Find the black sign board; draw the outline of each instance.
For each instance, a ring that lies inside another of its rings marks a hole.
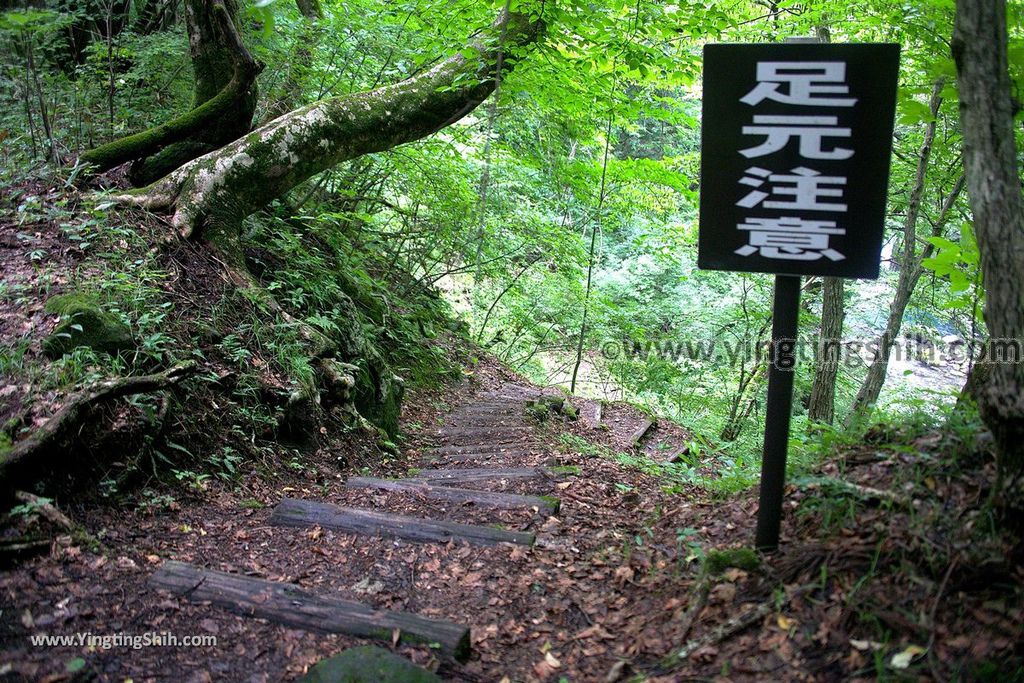
[[[893,44],[812,44],[707,45],[704,49],[704,72],[700,221],[698,266],[706,269],[855,278],[878,277],[887,192],[900,46]]]

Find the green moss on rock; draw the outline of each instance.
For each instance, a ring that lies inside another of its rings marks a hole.
[[[708,553],[706,559],[706,565],[710,574],[718,574],[729,568],[737,568],[747,571],[756,571],[760,565],[760,561],[756,553],[748,548],[733,548],[735,549],[713,550]]]
[[[408,660],[377,646],[362,646],[349,649],[336,656],[323,660],[317,664],[301,679],[301,683],[438,683],[442,680],[435,674],[414,664]]]
[[[54,360],[80,346],[89,347],[96,351],[115,355],[134,346],[131,330],[118,316],[103,310],[95,298],[86,294],[68,294],[52,297],[46,302],[45,311],[61,315],[61,320],[55,329],[42,343],[44,353]]]

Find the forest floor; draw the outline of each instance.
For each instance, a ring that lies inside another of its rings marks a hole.
[[[1020,674],[1024,621],[1020,599],[1020,555],[1002,539],[962,532],[982,520],[972,511],[985,474],[953,473],[938,461],[951,436],[933,433],[901,444],[899,434],[874,434],[876,442],[845,450],[824,465],[820,478],[789,488],[782,548],[755,569],[723,566],[701,573],[710,551],[749,545],[757,504],[754,490],[719,498],[700,488],[666,491],[662,480],[604,455],[619,451],[645,416],[626,403],[605,407],[600,429],[592,421],[595,404],[576,400],[580,420],[522,421],[520,445],[536,443],[509,465],[559,465],[561,474],[538,482],[502,484],[507,491],[556,496],[562,503],[556,516],[527,511],[498,512],[434,502],[415,496],[347,489],[333,453],[322,452],[299,469],[280,469],[273,478],[248,472],[234,487],[215,484],[164,509],[84,506],[72,513],[103,545],[102,553],[58,535],[49,553],[0,574],[0,671],[6,680],[80,680],[84,670],[110,681],[275,681],[296,679],[318,660],[363,641],[293,629],[175,597],[146,585],[154,570],[168,558],[277,581],[386,608],[470,625],[474,655],[462,665],[426,647],[398,644],[394,650],[454,681],[780,680],[985,679],[987,674]],[[347,534],[317,527],[296,530],[269,525],[271,509],[284,496],[534,532],[536,545],[477,547],[460,542],[424,543]],[[442,426],[452,428],[452,416],[496,393],[541,393],[492,362],[476,365],[471,380],[449,391],[412,395],[404,412],[404,428],[416,435],[402,457],[369,474],[392,476],[422,465]],[[217,646],[199,648],[35,647],[30,634],[78,634],[159,633],[217,636]],[[683,432],[665,428],[650,440],[679,441]],[[715,630],[738,619],[747,625],[725,635]],[[700,601],[689,633],[682,633],[694,600]],[[688,642],[686,658],[674,656]]]

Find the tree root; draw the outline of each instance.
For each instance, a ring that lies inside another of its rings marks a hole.
[[[88,545],[92,548],[97,549],[101,547],[100,542],[80,525],[73,521],[60,511],[48,500],[24,491],[16,491],[14,495],[16,500],[32,507],[33,511],[37,513],[56,527],[61,529],[69,534],[75,542]]]
[[[122,397],[164,389],[175,385],[196,371],[195,363],[185,362],[161,373],[102,381],[84,390],[76,395],[40,428],[0,457],[0,478],[4,483],[4,488],[13,488],[32,471],[39,468],[41,461],[61,451],[93,413],[97,406]]]
[[[780,604],[773,599],[758,605],[736,616],[717,626],[701,637],[687,641],[676,652],[669,656],[666,665],[673,668],[679,666],[693,654],[706,647],[717,644],[761,620],[768,615],[784,606],[794,598],[811,590],[813,586],[802,586],[787,594]]]

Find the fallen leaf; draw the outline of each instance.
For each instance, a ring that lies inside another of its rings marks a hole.
[[[893,668],[900,669],[905,669],[909,667],[915,657],[922,655],[926,652],[925,648],[914,645],[910,645],[901,652],[892,656],[890,663]]]

